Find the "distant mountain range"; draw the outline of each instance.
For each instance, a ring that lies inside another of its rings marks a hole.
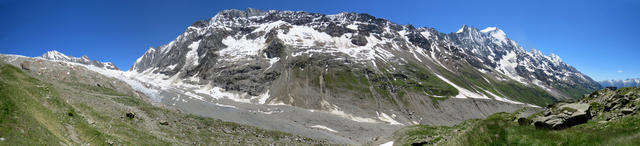
[[[69,62],[78,63],[86,65],[90,65],[111,70],[120,70],[120,69],[110,62],[103,62],[105,63],[95,60],[93,60],[89,59],[89,57],[85,55],[79,58],[71,56],[69,56],[55,50],[53,50],[47,52],[41,56],[40,57],[45,59],[57,61],[62,61]]]
[[[628,78],[630,79],[620,80],[609,80],[599,81],[599,84],[603,87],[611,87],[609,86],[621,88],[624,87],[636,87],[640,86],[640,78]]]

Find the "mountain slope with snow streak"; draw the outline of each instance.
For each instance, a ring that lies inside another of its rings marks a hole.
[[[271,129],[280,129],[284,127],[269,121],[280,121],[291,124],[285,131],[304,135],[309,134],[309,130],[321,130],[325,138],[348,143],[359,143],[406,125],[418,124],[441,125],[450,125],[472,118],[482,118],[497,112],[510,112],[525,107],[536,107],[574,98],[600,87],[596,82],[564,62],[556,54],[546,55],[537,50],[527,51],[509,38],[505,32],[493,26],[482,30],[465,25],[455,33],[442,33],[432,28],[416,28],[410,25],[401,25],[366,14],[344,13],[328,15],[298,11],[265,11],[250,9],[246,11],[236,10],[224,10],[210,19],[196,22],[187,28],[185,32],[166,45],[151,48],[140,57],[128,71],[118,73],[123,80],[133,80],[148,88],[158,91],[156,102],[188,112]],[[355,138],[355,140],[345,140],[344,134]],[[331,128],[327,130],[313,125],[320,125]],[[295,121],[308,121],[301,124]],[[336,135],[332,130],[341,133]]]

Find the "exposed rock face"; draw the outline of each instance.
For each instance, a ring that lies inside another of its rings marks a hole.
[[[131,112],[127,112],[125,115],[126,117],[131,119],[135,118],[135,113]]]
[[[564,104],[557,108],[553,108],[545,112],[546,114],[545,116],[537,117],[533,124],[538,128],[562,129],[566,128],[580,124],[586,123],[591,117],[590,113],[590,105],[585,103],[572,103],[568,104]]]
[[[575,103],[559,103],[551,107],[551,108],[544,112],[544,115],[536,117],[533,124],[538,128],[562,129],[584,123],[595,117],[600,117],[604,122],[616,119],[626,115],[636,114],[640,109],[640,88],[624,88],[614,91],[607,89],[594,92]]]
[[[20,64],[21,69],[26,70],[30,70],[30,66],[31,62],[29,61],[25,61]]]

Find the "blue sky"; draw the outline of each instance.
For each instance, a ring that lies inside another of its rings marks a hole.
[[[432,27],[444,33],[454,32],[464,24],[480,28],[496,26],[506,32],[508,36],[528,49],[535,48],[546,54],[551,53],[558,54],[564,61],[597,80],[640,77],[640,1],[618,1],[614,0],[600,1],[578,0],[574,1],[566,0],[498,1],[478,1],[438,0],[410,1],[405,0],[383,1],[335,1],[331,0],[313,1],[294,0],[288,1],[239,0],[227,1],[196,1],[192,0],[174,1],[143,1],[109,0],[84,1],[64,0],[57,1],[45,0],[34,1],[26,0],[0,0],[0,53],[30,56],[38,56],[49,50],[55,49],[69,55],[78,56],[85,55],[101,61],[110,61],[125,70],[131,67],[132,63],[150,47],[163,45],[174,39],[195,21],[211,18],[219,11],[226,9],[246,9],[250,7],[266,10],[297,10],[329,14],[333,14],[345,11],[349,12],[368,13],[374,16],[384,18],[400,24],[411,24],[418,27]]]

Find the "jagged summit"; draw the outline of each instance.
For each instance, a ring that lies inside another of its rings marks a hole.
[[[465,24],[457,31],[455,32],[458,33],[470,32],[468,31],[478,30],[472,27],[470,27]]]
[[[71,58],[56,50],[51,50],[53,51],[48,51],[40,57],[51,60],[57,60],[66,61],[71,60]]]
[[[71,56],[66,55],[56,50],[52,50],[45,53],[41,56],[40,55],[41,58],[50,60],[59,61],[73,62],[82,64],[87,65],[92,65],[97,67],[104,68],[112,70],[120,70],[120,69],[116,67],[114,63],[108,62],[102,62],[94,60],[90,60],[88,56],[84,55],[83,56],[79,58]]]

